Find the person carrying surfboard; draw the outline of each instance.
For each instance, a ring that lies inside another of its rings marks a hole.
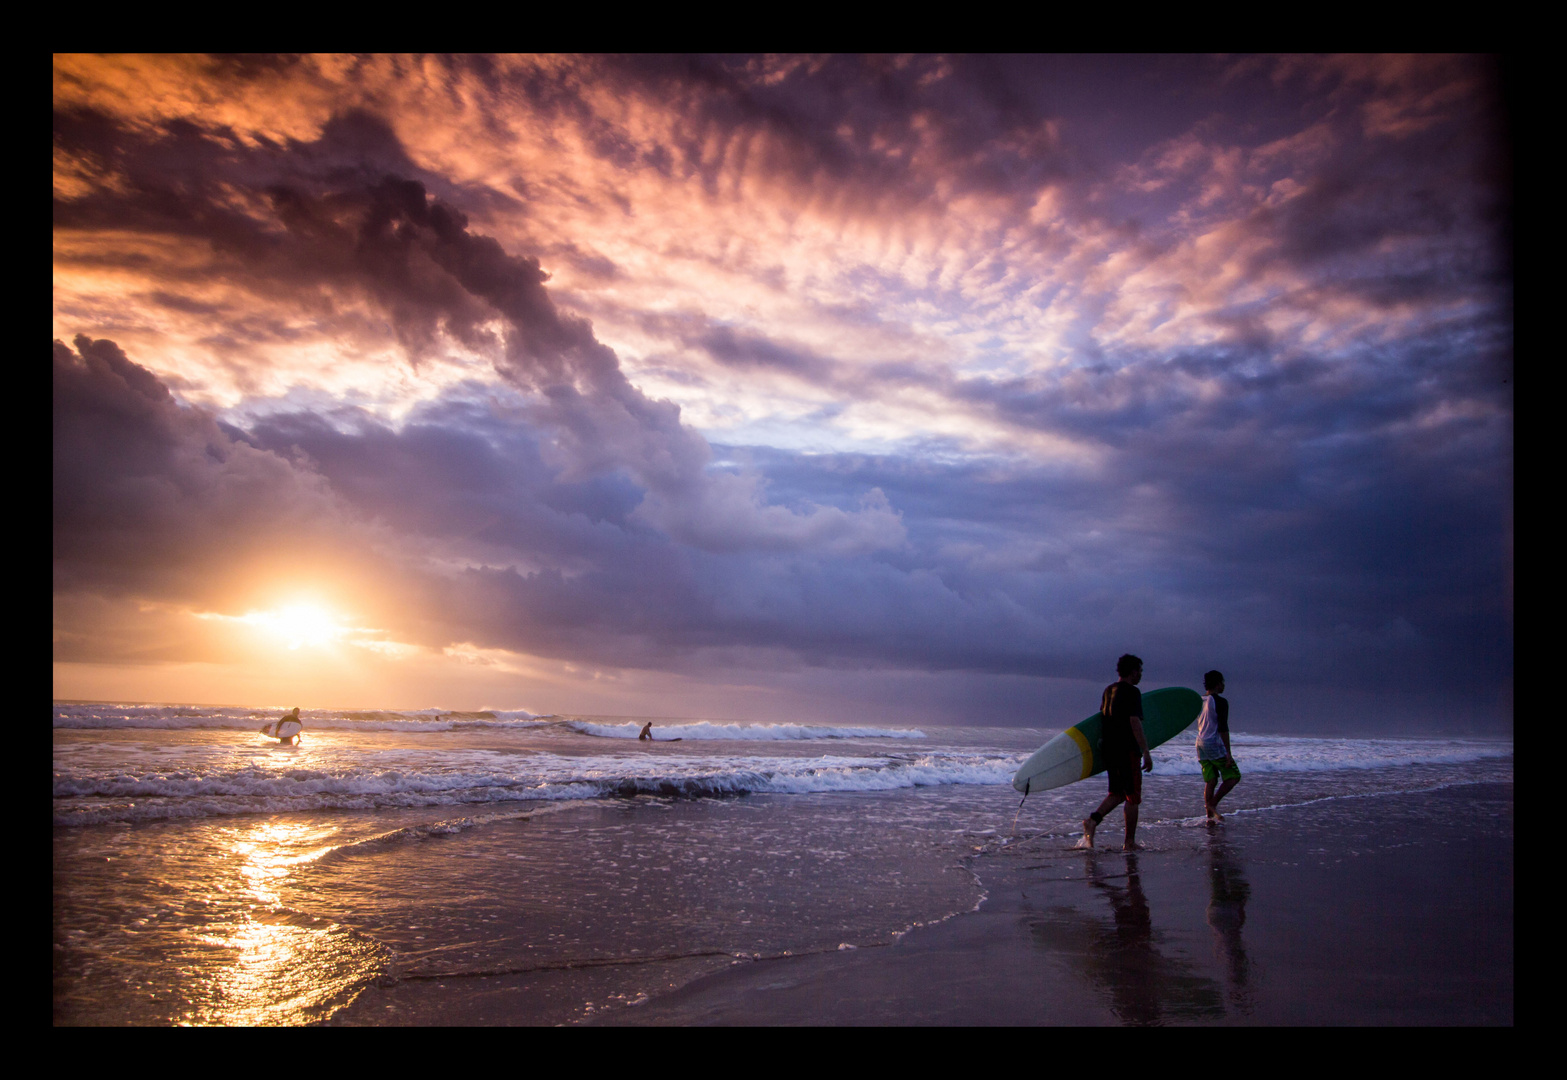
[[[280,719],[267,727],[272,729],[269,733],[265,727],[263,731],[279,739],[280,743],[297,745],[299,741],[299,732],[302,728],[302,722],[299,717],[300,708],[296,706],[290,712],[286,712]],[[288,730],[291,734],[285,735],[277,734],[284,730],[284,724],[293,724]]]
[[[1204,801],[1207,818],[1211,823],[1223,820],[1217,809],[1218,802],[1240,782],[1241,774],[1233,759],[1228,722],[1228,702],[1222,695],[1226,685],[1222,673],[1211,669],[1204,676],[1205,691],[1202,710],[1198,718],[1196,746],[1204,781]]]
[[[1084,831],[1083,846],[1092,848],[1095,831],[1106,815],[1125,802],[1125,841],[1122,850],[1131,851],[1139,850],[1135,837],[1141,798],[1142,772],[1152,772],[1153,762],[1142,727],[1142,700],[1137,685],[1142,678],[1143,661],[1135,655],[1123,654],[1117,662],[1118,681],[1109,685],[1102,694],[1101,709],[1103,719],[1100,752],[1107,773],[1109,792],[1098,808],[1082,821]]]

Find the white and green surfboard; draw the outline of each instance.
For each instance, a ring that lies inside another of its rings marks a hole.
[[[1103,772],[1105,768],[1100,752],[1103,714],[1097,713],[1057,735],[1037,751],[1018,769],[1013,781],[1014,788],[1025,794],[1056,788]],[[1168,687],[1143,693],[1143,730],[1150,750],[1178,735],[1196,719],[1201,710],[1202,699],[1198,693],[1185,687]]]

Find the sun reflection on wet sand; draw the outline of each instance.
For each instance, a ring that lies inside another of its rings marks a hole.
[[[226,848],[242,885],[239,908],[230,918],[209,924],[197,940],[228,955],[219,963],[205,966],[207,974],[187,990],[193,1000],[180,1021],[191,1025],[280,1025],[316,1022],[350,1003],[383,966],[384,948],[349,928],[292,909],[284,904],[284,891],[296,869],[333,850],[333,828],[278,821],[226,828]]]

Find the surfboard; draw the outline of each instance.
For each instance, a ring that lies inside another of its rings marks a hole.
[[[291,719],[270,722],[259,729],[262,734],[276,738],[288,738],[298,734],[302,731],[302,722]]]
[[[1102,772],[1106,769],[1099,754],[1103,715],[1097,713],[1057,735],[1038,750],[1018,769],[1013,780],[1013,787],[1024,794],[1056,788]],[[1150,750],[1166,742],[1187,728],[1200,714],[1202,698],[1198,693],[1185,687],[1168,687],[1143,693],[1143,731]]]

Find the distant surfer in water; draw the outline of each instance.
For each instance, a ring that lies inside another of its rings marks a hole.
[[[1204,781],[1204,801],[1207,818],[1211,823],[1223,820],[1217,809],[1219,801],[1239,783],[1241,774],[1233,759],[1228,722],[1228,701],[1221,695],[1225,688],[1224,676],[1217,670],[1209,670],[1204,677],[1205,691],[1202,710],[1198,718],[1196,746]]]
[[[653,741],[653,737],[651,733],[652,723],[648,722],[644,726],[638,736],[639,741]]]
[[[1142,678],[1143,661],[1134,655],[1125,653],[1117,662],[1118,681],[1109,685],[1102,694],[1101,711],[1103,717],[1100,753],[1108,775],[1109,793],[1096,811],[1082,821],[1084,831],[1083,846],[1092,848],[1096,829],[1107,814],[1125,802],[1125,839],[1123,851],[1139,851],[1135,836],[1141,798],[1142,772],[1152,772],[1153,762],[1143,730],[1141,695],[1136,685]],[[1139,752],[1141,757],[1141,772],[1138,767]]]

